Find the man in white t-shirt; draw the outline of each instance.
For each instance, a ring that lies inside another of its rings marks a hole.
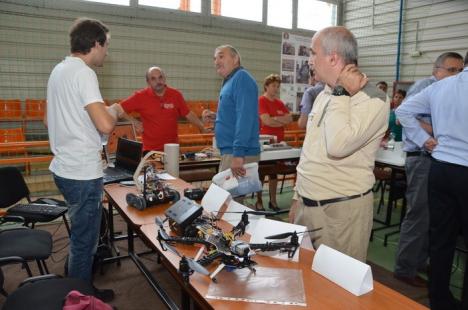
[[[102,208],[103,180],[102,182],[103,170],[101,156],[102,144],[100,135],[112,133],[117,117],[117,113],[114,107],[106,108],[100,92],[96,73],[89,67],[101,67],[107,54],[110,37],[108,28],[100,21],[81,17],[75,21],[70,30],[71,55],[55,66],[49,78],[47,92],[47,113],[44,121],[48,128],[50,144],[54,157],[49,168],[53,174],[55,182],[68,204],[71,223],[70,249],[68,263],[68,276],[75,278],[80,278],[92,283],[92,271],[93,257],[96,251],[99,235]],[[113,290],[96,290],[96,295],[105,301],[113,299]]]

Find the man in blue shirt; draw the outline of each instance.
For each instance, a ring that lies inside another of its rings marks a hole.
[[[301,107],[300,116],[298,120],[298,127],[302,129],[306,128],[307,123],[309,115],[312,109],[315,99],[322,90],[324,89],[325,85],[321,82],[315,79],[315,74],[313,68],[309,72],[310,76],[309,81],[313,81],[309,84],[311,85],[304,93],[301,102]]]
[[[410,138],[405,134],[406,128],[403,128],[403,134],[404,150],[407,155],[405,166],[407,181],[406,199],[408,204],[406,214],[401,226],[400,236],[396,258],[394,276],[398,279],[408,284],[421,287],[426,285],[426,281],[417,276],[418,270],[424,269],[427,263],[428,253],[428,247],[429,215],[428,204],[427,183],[430,165],[430,156],[426,149],[420,147]],[[433,83],[458,73],[463,67],[463,59],[460,54],[452,52],[447,52],[440,55],[436,60],[434,64],[432,76],[418,81],[408,90],[407,98],[414,96]],[[432,134],[431,119],[430,114],[420,114],[417,117],[421,125],[430,134]]]
[[[248,71],[241,67],[241,59],[240,55],[236,49],[229,45],[223,45],[215,48],[214,62],[217,73],[224,79],[219,97],[218,109],[215,124],[215,132],[216,144],[220,151],[221,155],[221,159],[219,172],[230,168],[234,176],[238,177],[245,175],[244,163],[259,162],[260,147],[259,143],[258,88],[255,80]]]
[[[433,84],[414,96],[407,99],[396,111],[397,116],[404,128],[407,136],[418,146],[432,152],[432,158],[428,183],[430,221],[429,232],[429,256],[431,265],[429,287],[429,293],[431,309],[468,309],[468,285],[464,286],[461,308],[457,303],[450,291],[449,284],[454,253],[457,238],[461,229],[463,233],[464,243],[468,247],[468,192],[466,186],[468,182],[468,125],[467,119],[468,111],[468,67],[460,73]],[[430,114],[432,119],[433,136],[423,129],[417,116],[421,114]],[[446,71],[456,71],[460,68],[445,67]],[[467,275],[465,271],[465,283],[468,283]]]

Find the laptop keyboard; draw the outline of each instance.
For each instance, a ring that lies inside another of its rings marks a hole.
[[[13,215],[44,215],[53,217],[57,217],[62,215],[69,209],[66,207],[44,204],[30,203],[32,204],[19,204],[13,207],[8,210],[8,214]]]

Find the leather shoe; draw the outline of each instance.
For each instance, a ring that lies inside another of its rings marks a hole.
[[[403,282],[409,285],[416,287],[427,287],[427,282],[422,278],[418,276],[413,277],[403,276],[398,275],[394,274],[394,278]]]
[[[98,298],[104,302],[109,302],[113,300],[115,296],[114,291],[111,289],[102,289],[94,288],[94,296]]]
[[[278,211],[281,209],[276,205],[275,205],[270,202],[269,203],[269,209],[276,211]]]

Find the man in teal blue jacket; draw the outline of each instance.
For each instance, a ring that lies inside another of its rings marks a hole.
[[[245,175],[244,164],[259,161],[260,148],[259,139],[258,88],[256,82],[249,72],[240,65],[241,59],[240,55],[236,49],[229,45],[223,45],[215,48],[214,62],[217,73],[224,79],[219,97],[218,110],[215,125],[215,131],[216,143],[221,153],[221,159],[219,172],[230,168],[233,174],[237,177]]]

